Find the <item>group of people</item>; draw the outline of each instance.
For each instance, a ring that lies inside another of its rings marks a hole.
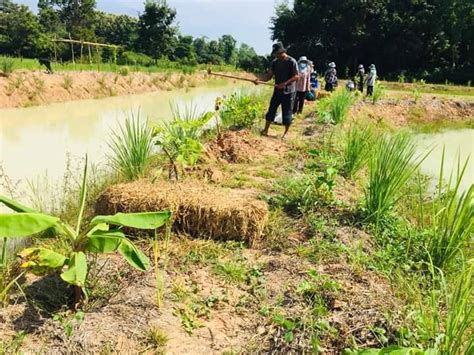
[[[285,128],[282,139],[286,138],[293,119],[293,114],[302,113],[305,100],[315,98],[315,90],[319,85],[313,64],[307,57],[303,56],[297,61],[288,54],[282,43],[277,42],[272,46],[272,55],[275,59],[272,61],[270,69],[267,73],[255,80],[255,85],[260,81],[266,82],[274,78],[275,84],[273,93],[265,119],[265,125],[260,134],[267,136],[270,126],[275,120],[278,108],[281,106],[282,116],[282,122]],[[367,95],[372,96],[376,78],[376,69],[374,63],[369,66],[369,72],[366,78],[363,65],[359,65],[356,77],[357,83],[357,87],[362,93],[364,88],[364,83],[367,83]],[[325,82],[325,90],[331,92],[337,87],[338,83],[336,67],[335,62],[330,62],[324,76]],[[352,91],[354,88],[354,82],[352,82]]]

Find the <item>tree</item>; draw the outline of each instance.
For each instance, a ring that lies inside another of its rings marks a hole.
[[[193,46],[193,36],[186,36],[178,35],[178,42],[174,52],[173,59],[178,60],[184,63],[191,65],[195,65],[197,62],[195,50]]]
[[[95,27],[96,14],[95,10],[96,4],[96,0],[40,0],[38,4],[40,11],[46,13],[43,17],[45,22],[47,18],[54,20],[52,13],[55,12],[64,26],[66,30],[74,39],[91,40],[95,39],[94,29]]]
[[[139,16],[138,27],[138,40],[140,49],[146,54],[152,57],[155,61],[160,58],[165,56],[169,56],[173,51],[175,43],[175,35],[177,31],[176,27],[173,25],[176,15],[176,11],[168,6],[166,0],[147,0],[145,3],[145,8],[144,13]]]
[[[47,45],[47,39],[42,35],[40,25],[36,16],[29,10],[27,6],[14,4],[9,0],[4,0],[0,5],[0,54],[23,56],[36,56],[43,53],[46,49]]]
[[[248,45],[244,43],[242,43],[239,49],[238,54],[237,67],[246,71],[257,72],[261,72],[265,71],[265,70],[268,65],[266,58],[262,56],[257,55],[254,49]]]
[[[237,52],[236,45],[237,41],[230,35],[223,35],[219,40],[219,53],[222,54],[224,60],[226,64],[236,65],[237,56]]]
[[[201,38],[196,38],[193,40],[193,44],[194,50],[196,54],[198,63],[208,63],[209,61],[209,46],[206,40],[206,37],[199,37]]]
[[[127,15],[118,15],[106,13],[98,11],[96,14],[96,26],[95,33],[98,38],[106,43],[120,45],[124,46],[131,50],[135,48],[138,37],[138,19]]]

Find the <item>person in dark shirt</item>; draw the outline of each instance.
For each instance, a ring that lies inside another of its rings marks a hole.
[[[276,58],[272,61],[270,70],[259,80],[264,81],[268,81],[275,77],[275,84],[273,93],[268,110],[265,117],[266,121],[265,126],[261,133],[264,136],[268,135],[268,131],[271,124],[275,119],[276,113],[279,106],[282,108],[282,119],[285,129],[282,139],[286,137],[290,126],[292,122],[292,114],[293,102],[296,91],[296,82],[299,78],[297,63],[295,59],[289,56],[281,43],[274,43],[272,51],[272,55]],[[254,82],[257,84],[257,80]]]

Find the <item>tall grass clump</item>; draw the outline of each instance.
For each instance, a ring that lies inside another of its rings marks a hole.
[[[474,339],[473,335],[474,319],[474,259],[463,262],[453,282],[448,282],[444,276],[443,272],[429,262],[430,271],[433,281],[427,296],[419,300],[418,310],[412,313],[411,317],[415,320],[415,324],[412,341],[416,343],[422,342],[433,354],[447,355],[456,354],[472,354],[474,350]]]
[[[132,113],[119,128],[117,131],[113,132],[110,140],[108,144],[112,152],[109,157],[113,169],[119,173],[128,180],[132,180],[140,178],[144,176],[153,148],[153,131],[149,126],[147,120],[142,120],[139,112],[136,116]]]
[[[363,128],[353,126],[348,130],[344,141],[343,154],[343,164],[342,173],[347,178],[353,177],[363,166],[366,163],[371,151],[373,136],[373,131],[371,126],[367,126]]]
[[[330,96],[321,100],[318,106],[317,110],[321,120],[334,124],[338,124],[344,122],[347,117],[350,107],[354,101],[354,97],[350,91],[342,89],[335,92]]]
[[[0,66],[1,72],[4,76],[8,76],[12,73],[14,68],[15,62],[14,58],[6,57],[1,57],[0,60]]]
[[[374,144],[377,148],[373,152],[369,158],[368,165],[369,174],[368,179],[368,185],[365,190],[365,206],[366,220],[369,222],[375,222],[377,227],[382,219],[387,216],[401,197],[400,191],[410,179],[420,165],[424,158],[415,157],[415,145],[409,134],[403,132],[391,136],[381,135],[376,139]]]
[[[446,187],[442,189],[443,181],[443,172],[445,155],[443,150],[441,162],[437,194],[431,203],[431,212],[429,216],[430,225],[428,228],[427,249],[432,259],[433,264],[440,269],[444,269],[456,262],[459,258],[460,253],[472,243],[472,238],[474,231],[474,207],[473,203],[474,185],[471,185],[467,191],[461,193],[460,189],[460,185],[465,173],[469,159],[467,159],[462,167],[458,162],[458,169],[454,178],[452,172],[449,178]],[[420,200],[420,209],[425,208]],[[421,211],[422,216],[426,213]]]
[[[385,95],[385,87],[382,85],[378,83],[376,83],[374,87],[373,93],[371,99],[372,99],[372,103],[375,104],[382,99]]]

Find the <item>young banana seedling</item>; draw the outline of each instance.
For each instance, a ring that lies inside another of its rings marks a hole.
[[[122,227],[141,229],[156,230],[170,221],[171,215],[170,211],[135,213],[120,213],[94,217],[86,228],[82,228],[82,224],[87,192],[87,155],[86,160],[80,194],[80,205],[75,228],[67,224],[56,217],[41,213],[3,196],[0,196],[0,202],[18,213],[0,214],[0,237],[13,238],[21,238],[37,234],[45,236],[45,231],[52,232],[55,237],[67,239],[70,252],[66,255],[51,249],[35,247],[25,249],[18,254],[23,260],[22,266],[37,274],[42,274],[48,272],[61,272],[60,277],[74,287],[75,306],[81,303],[88,297],[86,289],[88,272],[87,253],[109,253],[118,252],[133,267],[142,271],[147,271],[150,265],[148,257],[141,251],[128,239],[123,231]]]

